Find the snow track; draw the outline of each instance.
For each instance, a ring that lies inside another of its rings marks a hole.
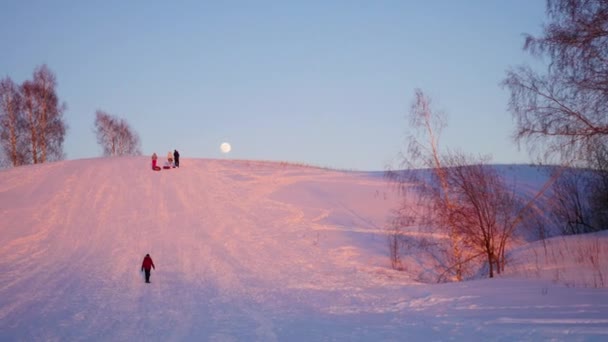
[[[480,296],[492,297],[492,292],[479,294],[460,285],[429,287],[414,283],[404,273],[388,270],[383,227],[393,203],[381,178],[363,174],[338,172],[263,162],[181,159],[182,168],[152,172],[146,157],[67,161],[1,171],[0,188],[0,341],[9,340],[148,340],[171,341],[191,340],[228,341],[329,340],[401,340],[405,337],[440,339],[450,334],[465,339],[478,332],[488,338],[496,337],[496,327],[540,326],[530,335],[519,333],[520,338],[556,337],[563,326],[583,337],[583,327],[593,326],[591,337],[607,335],[606,320],[590,313],[525,319],[517,316],[517,309],[501,303],[494,304],[495,310],[514,314],[486,319]],[[590,292],[575,298],[569,305],[593,305],[598,314],[605,314],[608,301],[605,293]],[[150,253],[157,267],[147,285],[139,269],[145,253]],[[511,285],[525,289],[540,286],[524,282]],[[465,321],[458,317],[464,311]]]

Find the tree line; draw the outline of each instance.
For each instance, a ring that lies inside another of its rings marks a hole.
[[[403,269],[402,261],[411,248],[427,253],[430,266],[438,274],[437,281],[460,281],[479,272],[479,264],[490,278],[502,272],[507,264],[506,249],[517,230],[538,232],[541,239],[547,235],[546,226],[558,227],[563,234],[579,234],[608,229],[608,1],[547,0],[548,21],[540,37],[526,36],[524,50],[541,58],[546,57],[550,62],[544,72],[538,72],[525,65],[508,71],[501,85],[510,92],[508,108],[516,123],[513,136],[514,142],[527,146],[530,154],[542,162],[555,165],[548,180],[535,195],[526,197],[515,191],[515,184],[510,184],[489,164],[492,156],[475,156],[456,151],[443,151],[439,145],[439,136],[446,123],[446,115],[433,109],[429,96],[421,90],[416,90],[409,117],[412,131],[398,170],[387,170],[387,177],[401,195],[402,203],[396,210],[388,235],[389,256],[393,269]],[[440,234],[444,239],[427,239],[428,234]]]
[[[57,85],[56,76],[46,64],[35,68],[31,79],[25,80],[21,85],[17,84],[8,76],[0,81],[0,146],[5,164],[13,167],[59,160],[65,158],[63,146],[68,126],[63,115],[68,106],[59,99],[56,89]],[[98,143],[102,148],[102,155],[108,156],[137,155],[141,154],[140,140],[138,135],[129,125],[125,119],[118,118],[100,110],[96,112],[95,123],[95,131]]]

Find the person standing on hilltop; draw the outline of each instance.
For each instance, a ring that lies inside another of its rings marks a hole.
[[[179,156],[180,156],[178,151],[176,150],[175,149],[173,153],[174,159],[174,166],[179,168]]]
[[[145,277],[146,283],[150,283],[150,278],[151,268],[155,269],[155,266],[149,254],[147,254],[144,258],[142,263],[141,270],[143,273],[145,270]]]

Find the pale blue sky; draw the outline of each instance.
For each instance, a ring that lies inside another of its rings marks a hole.
[[[496,163],[523,163],[529,160],[525,151],[519,151],[509,138],[514,126],[507,108],[508,92],[499,85],[509,67],[533,60],[522,49],[524,33],[539,34],[545,18],[545,0],[380,1],[3,1],[0,12],[0,77],[9,76],[18,83],[30,77],[36,66],[46,63],[57,76],[59,97],[69,105],[64,117],[70,127],[64,144],[68,159],[96,157],[102,153],[93,133],[94,113],[98,108],[126,119],[140,135],[144,154],[158,153],[163,155],[177,147],[183,157],[253,159],[300,162],[314,165],[357,170],[383,170],[404,146],[408,113],[415,87],[423,89],[450,118],[442,139],[443,146],[471,153],[492,154]],[[226,140],[234,147],[230,154],[222,155],[218,147]]]

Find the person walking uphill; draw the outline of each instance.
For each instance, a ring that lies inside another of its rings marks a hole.
[[[142,271],[145,271],[145,277],[146,283],[150,283],[150,273],[152,268],[156,269],[155,268],[155,266],[149,254],[146,254],[146,255],[143,260],[141,268]]]

